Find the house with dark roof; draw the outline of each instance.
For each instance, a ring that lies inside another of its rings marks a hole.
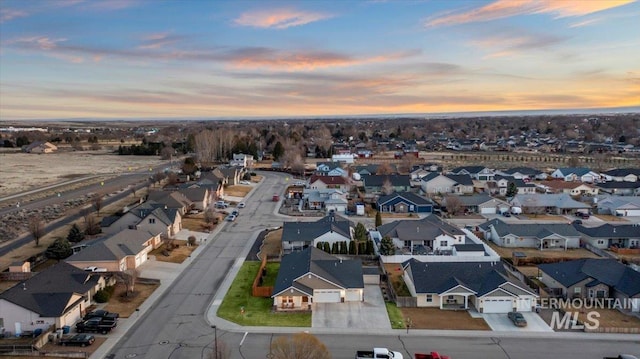
[[[596,187],[600,192],[612,195],[621,196],[640,196],[640,181],[633,182],[625,181],[609,181],[595,184]]]
[[[192,204],[191,209],[206,210],[215,198],[215,194],[210,189],[205,186],[191,186],[186,188],[182,188],[177,191],[186,197]]]
[[[542,274],[541,281],[550,289],[554,290],[557,294],[567,299],[580,298],[596,299],[601,298],[617,298],[622,304],[627,303],[624,309],[640,312],[640,273],[625,265],[613,259],[579,259],[577,260],[537,265]]]
[[[154,233],[143,230],[139,230],[125,229],[125,230],[103,238],[94,242],[80,251],[67,258],[67,262],[81,269],[93,266],[106,269],[107,271],[120,272],[131,269],[135,269],[148,260],[148,253],[157,248],[161,245],[160,233]]]
[[[433,202],[426,198],[411,192],[397,192],[389,195],[380,197],[377,201],[376,204],[378,211],[392,213],[429,213],[433,212]]]
[[[316,189],[304,188],[302,197],[303,199],[303,203],[306,209],[317,210],[325,209],[328,213],[332,210],[336,212],[344,212],[347,208],[348,202],[346,193],[337,189]]]
[[[285,255],[282,259],[273,292],[273,308],[277,311],[310,311],[313,303],[326,303],[359,302],[364,301],[364,278],[362,264],[359,259],[341,259],[316,248],[311,247],[301,251],[295,252]]]
[[[597,248],[606,249],[613,247],[629,249],[640,249],[640,224],[614,224],[606,223],[596,227],[587,227],[577,224],[574,226],[578,232],[582,233],[582,241],[588,243]]]
[[[499,219],[493,219],[478,226],[478,229],[484,233],[484,238],[491,241],[500,246],[505,247],[524,247],[537,248],[541,250],[548,249],[559,249],[578,248],[580,244],[581,233],[576,230],[573,225],[566,223],[506,223]]]
[[[39,154],[48,153],[52,153],[58,149],[57,146],[56,146],[49,142],[35,141],[30,144],[24,147],[23,151],[27,153],[35,153]]]
[[[458,167],[451,170],[448,174],[457,175],[467,175],[476,180],[483,181],[488,181],[492,180],[495,174],[494,170],[488,168],[484,166],[461,166],[463,167]]]
[[[447,202],[448,198],[452,198],[456,200],[456,205],[459,205],[461,210],[467,213],[492,214],[508,212],[511,206],[506,202],[497,198],[493,197],[486,193],[479,193],[468,196],[452,196],[443,198],[441,202],[442,207],[447,207]],[[448,212],[451,212],[450,208]]]
[[[150,201],[164,205],[167,208],[173,208],[178,209],[181,215],[186,214],[193,207],[193,202],[183,194],[176,191],[164,191],[161,190],[157,191],[150,191],[147,196],[147,202]]]
[[[606,181],[625,182],[637,182],[640,177],[640,168],[621,168],[619,169],[613,169],[602,173],[604,177]]]
[[[387,185],[395,192],[405,192],[409,191],[411,186],[409,175],[362,175],[361,178],[366,193],[371,194],[378,194],[383,193],[385,188]]]
[[[457,227],[453,226],[434,215],[429,215],[421,220],[399,220],[381,225],[377,229],[381,237],[387,236],[391,238],[399,253],[397,254],[421,254],[446,253],[451,251],[454,245],[461,245],[466,244],[466,234]]]
[[[342,164],[339,162],[318,162],[316,165],[316,169],[314,174],[320,176],[334,176],[343,177],[348,175],[347,171],[342,168]]]
[[[481,313],[506,313],[514,311],[529,312],[535,308],[538,295],[524,284],[509,277],[500,262],[484,262],[480,263],[468,262],[421,262],[415,259],[410,259],[402,264],[403,271],[403,278],[412,296],[416,298],[417,307],[434,307],[443,310],[466,310],[472,307]]]
[[[284,222],[282,235],[281,239],[282,243],[282,249],[284,253],[303,250],[309,247],[316,247],[319,242],[328,242],[331,247],[334,243],[343,242],[350,242],[353,237],[353,231],[351,222],[333,213],[329,214],[316,222]]]
[[[497,171],[497,174],[508,177],[511,177],[515,179],[527,180],[545,180],[548,176],[547,174],[539,170],[533,168],[527,167],[517,167],[499,171]]]
[[[116,220],[110,220],[101,224],[106,224],[102,229],[103,233],[110,234],[115,234],[126,229],[134,229],[145,230],[152,233],[158,233],[166,237],[172,237],[182,229],[182,217],[180,209],[176,208],[170,208],[153,200],[149,200],[129,210]]]
[[[473,179],[468,174],[460,175],[455,175],[451,174],[443,175],[434,172],[423,177],[420,181],[420,186],[423,192],[429,194],[448,194],[448,193],[465,195],[466,194],[470,194],[474,192],[474,186]]]
[[[86,310],[92,303],[93,297],[98,290],[104,288],[106,284],[104,277],[96,273],[88,272],[77,268],[65,262],[58,263],[32,276],[0,294],[0,317],[3,321],[3,328],[7,331],[13,331],[19,328],[23,331],[41,329],[45,330],[52,326],[59,328],[66,326],[72,326],[84,315]]]

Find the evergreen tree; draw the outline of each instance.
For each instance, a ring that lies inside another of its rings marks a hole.
[[[277,141],[275,145],[273,150],[272,153],[274,160],[278,161],[283,156],[284,152],[284,147],[280,141]]]
[[[388,236],[386,236],[382,238],[380,246],[380,254],[383,255],[394,255],[395,253],[395,244],[394,246],[392,239]]]
[[[323,242],[318,242],[316,246],[316,248],[322,250],[323,248]]]
[[[331,252],[333,254],[338,254],[338,242],[334,242],[332,245]]]
[[[331,251],[330,244],[328,242],[324,242],[323,245],[323,250],[327,253],[331,253]]]
[[[64,259],[72,255],[73,251],[69,242],[69,241],[63,238],[59,238],[54,241],[54,243],[49,246],[46,251],[45,254],[48,258],[55,259],[59,260]]]
[[[376,228],[382,225],[382,219],[381,214],[378,210],[376,213],[375,220],[375,224]]]
[[[509,197],[507,198],[514,197],[517,193],[518,191],[515,183],[510,181],[507,188],[506,197]]]
[[[67,240],[72,243],[76,243],[82,241],[85,237],[84,233],[82,232],[78,226],[74,223],[71,228],[67,236]]]
[[[350,255],[354,255],[355,253],[355,243],[354,241],[350,241],[348,247],[348,252]]]

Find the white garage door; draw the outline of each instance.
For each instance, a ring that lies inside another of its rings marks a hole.
[[[627,210],[626,213],[627,216],[640,216],[640,210]]]
[[[496,214],[496,208],[494,207],[485,207],[481,208],[481,214]]]
[[[360,290],[356,289],[351,289],[353,290],[347,290],[345,295],[346,297],[345,301],[361,301]]]
[[[340,290],[323,290],[321,291],[314,291],[313,300],[316,303],[336,303],[341,302]]]
[[[483,313],[507,313],[512,311],[513,307],[511,298],[494,298],[490,299],[485,299],[483,305]]]
[[[632,312],[640,312],[640,298],[633,298],[635,299],[631,299],[631,302]]]
[[[524,312],[530,312],[532,309],[532,299],[530,298],[519,298],[517,301],[517,311]]]

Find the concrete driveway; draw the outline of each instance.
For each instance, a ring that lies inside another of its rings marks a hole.
[[[506,313],[488,314],[480,314],[493,331],[510,332],[516,331],[531,332],[554,332],[548,325],[537,313],[531,312],[521,312],[528,323],[526,327],[516,327],[508,317]]]
[[[366,330],[369,329],[391,329],[390,321],[386,309],[379,285],[365,285],[364,298],[364,302],[324,303],[314,303],[312,306],[312,328],[354,328]]]

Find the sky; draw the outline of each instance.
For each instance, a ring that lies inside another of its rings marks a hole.
[[[497,0],[493,1],[435,0],[308,1],[142,0],[0,0],[0,120],[40,119],[277,117],[563,109],[578,109],[640,106],[640,2],[632,0]]]

